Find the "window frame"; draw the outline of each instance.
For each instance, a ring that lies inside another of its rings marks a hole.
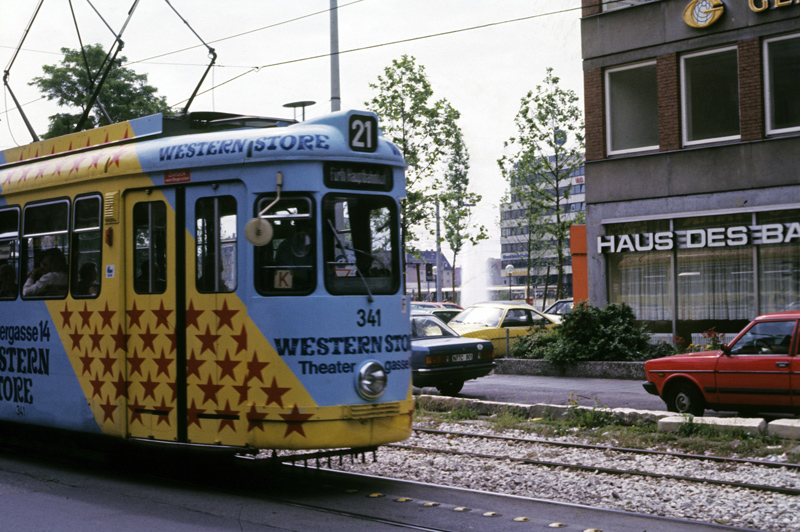
[[[680,80],[681,128],[681,141],[683,147],[688,147],[713,143],[736,141],[741,140],[741,105],[739,71],[738,73],[739,58],[738,47],[735,45],[688,53],[680,56]],[[712,137],[696,140],[688,140],[689,135],[688,124],[688,107],[686,65],[686,60],[703,56],[726,53],[727,52],[734,52],[737,66],[736,72],[737,88],[736,86],[737,100],[737,116],[739,133],[735,135],[731,135],[720,137]]]
[[[609,68],[604,71],[604,97],[605,115],[606,149],[608,155],[617,155],[635,153],[647,151],[655,151],[659,149],[660,145],[658,142],[654,145],[614,150],[612,147],[612,126],[610,77],[613,73],[647,67],[655,67],[657,64],[656,59],[647,61],[635,63]],[[656,117],[657,119],[658,107],[657,96],[658,84],[657,71],[656,74]],[[656,136],[658,139],[658,120],[656,120]]]
[[[73,256],[70,262],[70,269],[71,273],[70,282],[70,292],[73,298],[80,299],[90,299],[99,297],[102,284],[102,250],[103,246],[102,241],[104,204],[102,195],[98,193],[91,193],[75,197],[72,203],[71,224],[71,236],[70,234],[71,247],[70,252]],[[96,293],[92,294],[80,294],[76,293],[76,288],[79,281],[79,261],[76,256],[81,253],[76,241],[81,233],[88,233],[91,232],[97,232],[100,240],[99,250],[90,252],[98,255],[96,264],[97,270],[97,277],[96,281],[97,289]],[[98,224],[97,227],[85,228],[77,228],[77,218],[78,210],[77,205],[82,201],[96,198],[99,202],[97,217]]]
[[[0,301],[14,301],[20,296],[20,271],[22,260],[21,244],[22,233],[21,229],[22,219],[22,209],[17,205],[9,205],[0,208],[0,212],[4,212],[15,211],[17,223],[15,233],[8,233],[0,234],[0,242],[11,244],[9,260],[3,265],[11,264],[14,269],[14,274],[16,278],[16,287],[13,295],[0,296]],[[16,258],[12,257],[16,252]]]
[[[70,228],[72,220],[72,203],[69,197],[62,197],[27,203],[22,210],[21,219],[20,271],[18,284],[22,285],[22,279],[27,279],[32,271],[37,268],[35,261],[37,255],[36,248],[31,250],[27,239],[44,238],[51,237],[58,241],[59,235],[63,237],[64,243],[60,245],[56,242],[53,247],[42,249],[40,253],[48,249],[58,248],[63,253],[66,264],[67,281],[62,293],[54,294],[24,295],[24,285],[21,291],[21,298],[27,300],[54,299],[65,299],[69,293],[69,276],[71,260],[71,249]],[[66,204],[66,215],[63,228],[44,232],[27,232],[26,214],[29,209],[34,209],[58,204]],[[29,260],[34,262],[33,266],[28,265]],[[25,266],[24,272],[21,270]],[[62,248],[66,247],[66,251]]]
[[[764,94],[765,131],[766,135],[776,135],[800,131],[800,123],[796,126],[780,128],[774,127],[773,98],[772,83],[770,63],[769,44],[780,41],[796,39],[800,42],[800,33],[793,33],[791,34],[783,35],[764,39],[762,43]]]
[[[234,222],[235,230],[238,225],[238,202],[236,197],[230,194],[215,196],[203,196],[196,199],[194,207],[195,241],[195,289],[200,293],[230,293],[235,292],[238,286],[238,233],[234,231],[233,237],[222,238],[222,212],[223,202],[231,201],[233,205],[232,215],[236,218]],[[205,235],[211,234],[211,241],[207,241],[207,235],[202,238],[198,223],[201,219],[198,213],[204,212],[206,202],[210,203],[213,211],[214,226],[211,231],[206,230]],[[233,275],[233,286],[229,286],[224,279],[223,250],[230,247],[234,248],[234,254],[232,267]],[[210,258],[216,258],[213,263],[213,287],[209,288],[203,285],[202,277],[208,273],[204,271],[204,264],[199,261],[201,256],[205,259]],[[206,253],[201,255],[201,250],[212,248],[213,253]],[[231,216],[230,213],[223,216]]]

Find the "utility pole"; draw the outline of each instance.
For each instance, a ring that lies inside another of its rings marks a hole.
[[[334,112],[341,110],[340,84],[339,77],[339,55],[338,32],[338,9],[337,0],[330,0],[330,39],[331,57],[330,61],[331,67],[331,111]]]
[[[441,277],[443,273],[441,258],[440,222],[440,210],[439,199],[437,196],[436,201],[436,262],[437,274],[435,278],[436,284],[436,301],[441,302],[442,300],[442,288]]]

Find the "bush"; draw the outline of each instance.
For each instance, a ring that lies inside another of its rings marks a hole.
[[[640,361],[673,354],[674,350],[670,344],[652,345],[642,325],[638,324],[632,309],[626,304],[610,304],[604,308],[594,307],[583,302],[575,305],[572,311],[564,315],[561,325],[543,332],[537,331],[517,341],[511,349],[511,356],[518,358],[544,359],[554,364],[564,366],[585,361]]]

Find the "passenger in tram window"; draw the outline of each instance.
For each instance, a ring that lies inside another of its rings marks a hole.
[[[57,248],[50,248],[43,252],[39,267],[33,269],[30,273],[23,288],[23,295],[28,296],[61,296],[66,295],[68,282],[67,263],[63,252]]]
[[[75,288],[75,295],[97,295],[98,284],[97,265],[93,262],[89,261],[81,265],[79,272],[79,279]]]

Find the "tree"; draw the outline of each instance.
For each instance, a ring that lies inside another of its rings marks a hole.
[[[488,238],[488,230],[483,226],[476,228],[470,225],[472,207],[483,199],[479,194],[468,191],[469,155],[463,141],[461,130],[457,128],[453,142],[453,148],[443,180],[439,187],[441,191],[439,197],[444,213],[442,218],[445,230],[443,240],[447,242],[453,254],[452,267],[454,274],[456,270],[457,257],[466,244],[476,245],[480,241]]]
[[[404,55],[398,60],[393,60],[391,66],[385,68],[383,76],[378,76],[378,82],[369,86],[379,93],[366,104],[367,108],[379,115],[384,136],[398,146],[408,166],[406,174],[407,199],[401,203],[402,230],[404,245],[412,248],[417,239],[418,227],[427,225],[432,205],[430,191],[435,182],[434,176],[439,166],[451,152],[452,140],[457,129],[455,122],[461,115],[445,100],[431,102],[434,93],[422,65],[417,65],[414,57]]]
[[[100,69],[107,54],[100,44],[84,46],[83,52],[67,48],[60,49],[64,57],[59,65],[43,65],[43,75],[34,79],[30,84],[36,86],[46,95],[48,100],[56,100],[59,106],[83,109],[94,91],[95,81],[100,75]],[[98,98],[113,123],[158,113],[172,114],[165,98],[156,95],[157,89],[147,84],[147,75],[136,74],[133,70],[119,66],[128,59],[120,57],[106,78]],[[48,132],[42,138],[49,138],[73,132],[82,112],[75,113],[58,113],[49,117],[50,121]],[[89,129],[110,123],[95,103],[93,112],[81,129]]]
[[[502,156],[498,161],[501,171],[509,184],[509,202],[518,202],[525,211],[531,250],[534,246],[532,239],[538,234],[539,240],[553,244],[544,256],[545,260],[554,254],[557,278],[556,299],[564,297],[564,268],[566,260],[569,226],[573,223],[563,208],[569,196],[569,179],[583,164],[583,153],[585,145],[581,112],[577,104],[578,98],[574,91],[562,89],[559,85],[560,79],[554,76],[552,68],[548,68],[544,83],[521,99],[520,109],[514,120],[518,133],[503,145],[512,153]],[[528,282],[530,287],[532,262],[529,254],[528,261]]]

